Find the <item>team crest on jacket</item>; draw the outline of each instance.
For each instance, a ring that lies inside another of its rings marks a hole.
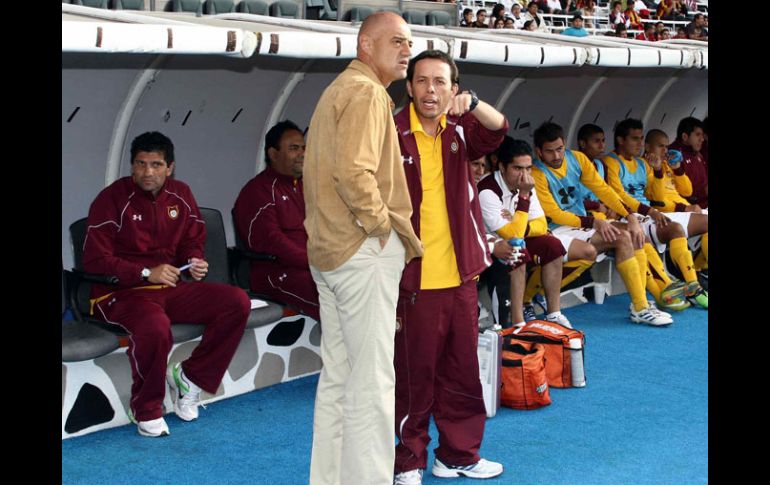
[[[177,219],[179,215],[179,211],[178,206],[174,205],[175,206],[167,206],[167,213],[169,218],[173,220]]]
[[[453,140],[451,145],[450,148],[451,152],[453,153],[457,153],[459,146],[457,140],[455,140],[457,139]]]

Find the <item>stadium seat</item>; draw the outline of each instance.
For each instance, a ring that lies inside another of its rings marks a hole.
[[[426,16],[424,12],[418,11],[406,10],[402,13],[402,17],[410,24],[417,25],[426,25]]]
[[[231,275],[231,279],[234,284],[244,289],[251,294],[250,287],[250,261],[275,261],[277,258],[273,255],[265,253],[260,253],[249,250],[246,244],[235,229],[234,231],[235,247],[228,248],[230,263]],[[236,227],[235,220],[234,211],[231,209],[231,218],[234,229]],[[259,294],[255,296],[262,298]]]
[[[74,0],[72,3],[76,5],[86,6],[89,7],[107,9],[108,7],[108,0]]]
[[[357,7],[352,7],[349,13],[350,18],[349,19],[351,22],[362,21],[375,12],[374,8],[362,6],[355,6]]]
[[[444,11],[430,11],[427,16],[427,25],[433,25],[431,26],[440,25],[452,25],[452,18],[450,14]]]
[[[203,0],[173,0],[172,4],[174,12],[194,12],[197,16],[201,16],[203,12]]]
[[[65,319],[65,313],[69,303],[69,292],[68,273],[62,269],[62,334],[61,338],[62,352],[62,362],[73,362],[89,360],[108,354],[119,347],[119,339],[115,334],[87,322],[75,320]]]
[[[210,15],[226,13],[232,13],[236,11],[235,1],[231,0],[206,0],[205,9],[205,13]]]
[[[207,235],[204,252],[204,256],[209,265],[209,271],[206,277],[206,281],[215,283],[230,284],[234,283],[230,276],[232,272],[228,260],[228,251],[223,219],[220,211],[216,209],[200,207],[201,217],[205,222]],[[247,321],[246,328],[254,328],[269,324],[280,319],[283,314],[283,307],[275,303],[268,302],[268,306],[252,310]]]
[[[117,10],[145,10],[145,0],[114,0],[113,7]]]
[[[284,18],[293,18],[297,19],[301,18],[301,12],[298,5],[296,3],[286,0],[278,0],[269,6],[270,16]]]
[[[269,3],[265,1],[261,0],[242,0],[238,5],[238,11],[244,13],[262,15],[268,16]]]
[[[336,0],[323,0],[323,7],[319,18],[323,20],[337,20],[337,4]]]

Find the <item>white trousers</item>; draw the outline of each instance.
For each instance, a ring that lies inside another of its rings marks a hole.
[[[393,364],[398,288],[405,261],[405,248],[396,233],[392,230],[387,244],[381,249],[378,238],[368,238],[351,258],[335,270],[324,272],[311,267],[311,272],[318,289],[322,330],[321,353],[323,364],[319,379],[315,401],[310,479],[310,485],[392,485],[395,453],[395,373]]]

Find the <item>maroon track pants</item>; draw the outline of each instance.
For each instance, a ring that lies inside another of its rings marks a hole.
[[[209,393],[215,393],[242,337],[250,310],[250,300],[243,290],[229,285],[201,282],[178,282],[176,288],[169,287],[161,289],[129,289],[116,292],[96,305],[94,311],[95,316],[107,322],[123,327],[129,334],[128,356],[132,371],[131,410],[136,420],[141,421],[156,419],[162,416],[162,404],[166,389],[165,376],[168,356],[173,344],[170,323],[201,323],[206,325],[201,342],[183,364],[184,373],[191,381]]]
[[[319,322],[320,314],[318,290],[309,269],[289,268],[272,268],[268,269],[253,267],[251,273],[251,290],[269,298],[292,306]]]
[[[477,352],[478,340],[477,293],[476,282],[472,280],[454,288],[418,291],[413,301],[411,295],[400,294],[397,309],[398,326],[395,339],[396,401],[395,431],[399,441],[396,447],[395,473],[427,467],[427,446],[430,440],[428,432],[430,417],[432,413],[439,432],[439,446],[435,451],[436,457],[446,464],[469,465],[479,461],[478,451],[482,441],[486,416],[480,380]]]

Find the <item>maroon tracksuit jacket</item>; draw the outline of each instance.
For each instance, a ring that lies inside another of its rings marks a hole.
[[[268,165],[265,170],[249,181],[242,189],[234,205],[235,230],[250,250],[274,255],[278,258],[276,262],[266,262],[256,261],[251,263],[250,284],[252,291],[263,294],[271,298],[294,306],[319,321],[318,293],[310,272],[307,253],[307,234],[304,227],[305,211],[302,181],[290,176],[280,174]]]
[[[478,451],[483,435],[485,415],[477,357],[478,326],[476,277],[491,263],[477,192],[470,169],[469,161],[491,152],[499,146],[508,128],[508,122],[501,130],[491,131],[483,127],[470,112],[461,117],[447,116],[447,126],[441,135],[443,171],[450,230],[462,282],[459,287],[434,290],[419,290],[422,258],[415,258],[405,268],[402,276],[397,311],[398,325],[395,339],[396,397],[396,433],[399,439],[396,449],[395,473],[426,467],[429,419],[432,413],[440,433],[440,446],[435,451],[436,457],[450,465],[468,465],[479,461]],[[420,236],[420,209],[423,191],[420,180],[420,158],[415,138],[411,131],[408,105],[395,118],[413,210],[411,220],[416,234]]]

